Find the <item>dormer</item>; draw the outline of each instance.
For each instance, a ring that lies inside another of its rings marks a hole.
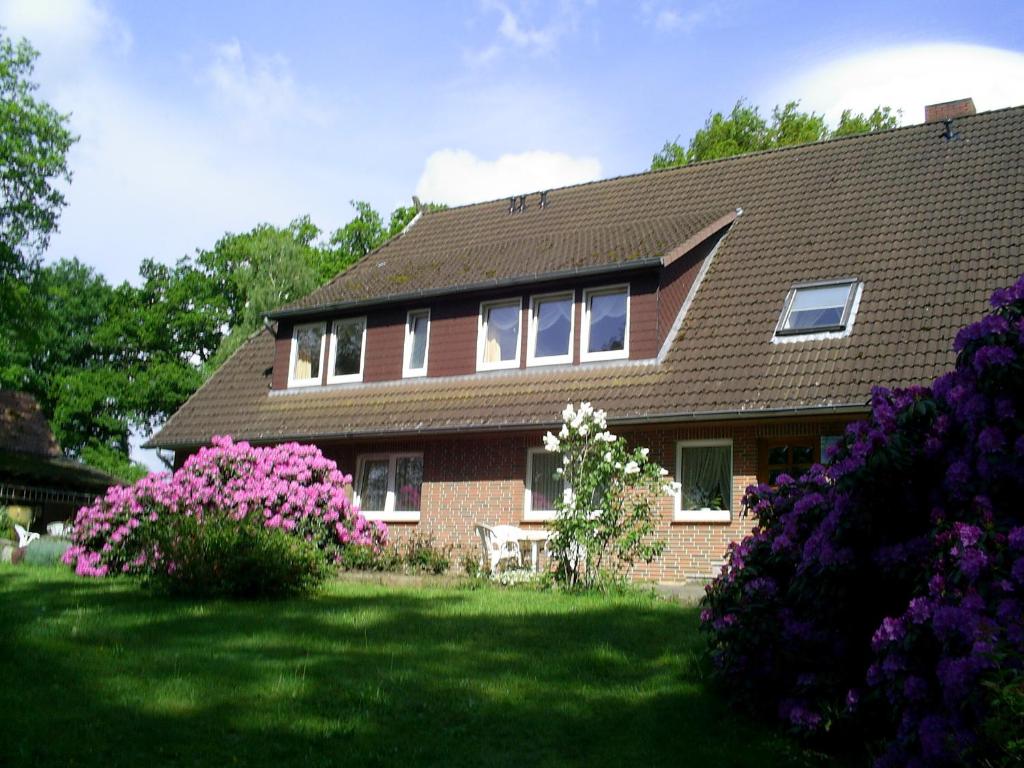
[[[591,233],[562,233],[563,243],[529,237],[525,226],[526,241],[503,239],[490,244],[472,244],[478,251],[462,260],[480,270],[475,281],[446,261],[431,261],[422,251],[403,253],[385,246],[297,305],[269,314],[278,323],[272,389],[293,391],[461,376],[493,376],[563,368],[654,363],[666,350],[715,247],[740,212],[725,213],[613,228],[605,241]],[[507,211],[495,212],[502,239],[529,215],[529,201],[517,198]],[[543,224],[557,200],[553,195],[535,216]],[[414,287],[418,290],[387,290],[389,284]],[[429,227],[430,216],[415,226]],[[431,242],[420,230],[420,241]]]

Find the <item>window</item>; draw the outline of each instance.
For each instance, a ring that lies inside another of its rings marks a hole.
[[[774,486],[780,474],[786,474],[795,479],[800,477],[815,463],[819,461],[819,438],[809,436],[763,441],[759,447],[759,466],[758,479]]]
[[[327,380],[331,383],[362,381],[366,327],[366,317],[338,320],[333,323],[330,344],[330,368]]]
[[[851,322],[851,316],[858,285],[853,279],[833,282],[797,285],[792,288],[787,296],[780,319],[775,332],[775,336],[788,336],[824,332],[841,332],[846,330]]]
[[[367,519],[397,522],[416,522],[420,519],[423,467],[422,454],[372,454],[359,457],[355,493],[355,502]]]
[[[530,331],[527,360],[528,365],[541,365],[559,363],[571,363],[573,356],[574,297],[572,293],[531,297],[530,318]]]
[[[288,381],[289,386],[306,386],[317,385],[321,383],[321,364],[323,353],[323,344],[326,328],[324,322],[299,325],[295,326],[293,330]]]
[[[425,376],[427,371],[427,361],[430,315],[429,309],[410,311],[407,315],[404,352],[403,377]]]
[[[563,479],[554,473],[562,464],[562,457],[560,453],[547,451],[542,448],[528,450],[526,485],[524,505],[524,521],[550,521],[556,517],[555,502],[562,497],[564,486]]]
[[[676,474],[678,489],[675,520],[683,522],[730,522],[731,516],[733,473],[731,440],[706,440],[702,441],[686,441],[678,443]]]
[[[584,315],[581,348],[581,360],[588,361],[624,358],[628,357],[629,307],[629,294],[628,285],[584,291]]]
[[[517,299],[512,301],[481,303],[478,338],[478,370],[519,367],[520,353],[520,327],[521,301]]]
[[[843,442],[843,435],[825,435],[820,438],[820,456],[819,461],[824,464],[830,463],[832,449],[837,445]]]

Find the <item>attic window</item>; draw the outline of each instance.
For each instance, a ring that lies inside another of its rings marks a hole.
[[[519,367],[520,356],[520,327],[521,301],[516,299],[511,301],[487,302],[481,304],[478,335],[478,370]]]
[[[795,285],[788,293],[775,333],[776,337],[847,331],[852,323],[852,313],[858,292],[857,280],[848,280],[820,282]]]
[[[321,367],[323,352],[323,345],[326,329],[326,324],[322,322],[294,326],[289,369],[289,386],[306,386],[317,385],[321,383]]]

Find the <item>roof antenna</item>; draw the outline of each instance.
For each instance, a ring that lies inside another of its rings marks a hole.
[[[945,128],[944,133],[941,135],[948,141],[953,141],[960,138],[959,132],[954,130],[953,122],[954,122],[952,118],[948,118],[943,121]]]

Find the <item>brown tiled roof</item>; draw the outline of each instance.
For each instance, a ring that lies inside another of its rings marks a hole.
[[[424,292],[449,291],[555,274],[623,266],[663,256],[726,215],[730,208],[721,206],[707,208],[694,201],[668,200],[647,210],[642,197],[629,189],[620,200],[597,185],[553,192],[545,209],[538,206],[540,194],[528,196],[526,211],[509,214],[507,200],[429,213],[421,217],[407,232],[384,245],[321,288],[278,311],[272,315],[340,304],[377,301]]]
[[[1011,284],[1024,269],[1024,107],[957,119],[958,141],[946,141],[941,124],[928,124],[553,190],[549,208],[508,216],[506,200],[427,214],[401,237],[298,304],[310,307],[481,280],[461,259],[465,253],[492,253],[497,276],[565,268],[556,245],[569,249],[573,265],[609,253],[606,263],[663,254],[727,210],[744,209],[722,242],[665,359],[658,363],[593,365],[567,369],[534,370],[269,394],[272,338],[265,330],[249,341],[172,417],[152,443],[162,446],[193,446],[219,433],[264,440],[552,424],[566,401],[589,399],[617,420],[700,417],[864,406],[872,385],[925,383],[952,364],[951,341],[959,327],[982,316],[991,290]],[[850,337],[774,345],[770,341],[787,291],[796,282],[854,276],[863,282],[863,296]],[[402,271],[402,257],[420,265],[420,253],[438,254],[423,272]]]
[[[61,450],[53,435],[48,422],[34,397],[24,392],[6,390],[0,392],[0,451],[23,453],[41,456],[57,457],[62,455]]]

